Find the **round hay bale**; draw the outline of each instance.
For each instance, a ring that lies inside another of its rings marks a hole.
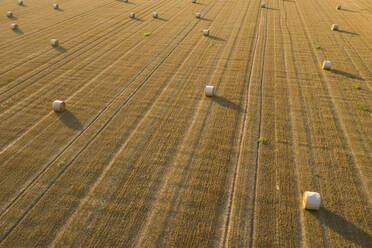
[[[153,12],[152,16],[154,17],[152,18],[158,18],[158,13],[157,12]]]
[[[59,5],[56,3],[54,3],[53,6],[54,9],[59,9]]]
[[[209,97],[212,97],[214,94],[214,86],[207,85],[205,88],[205,95]]]
[[[338,31],[339,29],[339,25],[337,24],[332,24],[331,26],[331,30],[334,31]]]
[[[18,5],[23,5],[23,1],[22,0],[18,0]]]
[[[13,13],[11,11],[7,11],[7,15],[6,13],[7,17],[9,17],[9,18],[13,16]]]
[[[196,0],[192,0],[192,3],[196,3]]]
[[[53,106],[53,110],[56,112],[61,112],[65,111],[66,107],[66,105],[64,101],[59,100],[55,100],[52,105]]]
[[[18,27],[18,25],[14,23],[13,22],[10,26],[12,30],[16,30]]]
[[[135,13],[134,12],[130,12],[129,17],[131,18],[135,18]]]
[[[52,46],[55,47],[59,46],[59,41],[56,39],[51,39],[50,41]]]
[[[341,8],[341,4],[339,2],[336,7],[337,10],[340,10]]]
[[[330,70],[331,68],[331,61],[326,60],[326,61],[323,62],[323,69],[326,70]]]
[[[319,210],[321,202],[321,198],[319,193],[315,192],[305,191],[303,195],[303,206],[305,209],[314,210]]]
[[[201,16],[201,15],[198,11],[195,15],[196,18],[200,18]]]
[[[266,6],[264,2],[262,2],[260,6],[262,7],[260,8],[265,8]]]
[[[205,36],[209,36],[209,30],[208,29],[204,29],[203,32],[204,37]]]

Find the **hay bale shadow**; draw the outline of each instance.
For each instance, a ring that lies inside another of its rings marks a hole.
[[[369,247],[372,243],[372,236],[368,233],[361,229],[353,223],[325,208],[321,207],[319,211],[309,211],[309,213],[319,220],[322,224],[327,226],[335,232],[336,232],[344,238],[349,241],[361,247],[365,247],[365,248]]]
[[[161,17],[156,17],[158,18],[153,18],[155,19],[166,22],[167,21],[169,20]]]
[[[215,102],[221,106],[235,110],[239,112],[244,112],[240,105],[236,104],[237,103],[232,102],[226,98],[221,96],[215,95],[210,99]]]
[[[341,75],[348,78],[364,81],[364,79],[356,75],[343,71],[335,69],[333,69],[329,70],[329,71],[336,74]]]
[[[357,33],[344,30],[337,30],[337,32],[348,34],[355,35],[360,35]]]
[[[22,30],[17,27],[16,29],[12,30],[13,32],[19,35],[23,35],[24,33]]]
[[[211,22],[212,20],[213,19],[203,18],[205,17],[201,17],[198,19],[205,21]]]
[[[216,36],[210,35],[206,37],[208,37],[208,38],[219,41],[227,41],[224,39]]]
[[[81,123],[76,117],[73,113],[68,110],[63,111],[65,112],[58,113],[56,112],[57,115],[60,121],[64,123],[64,125],[65,125],[71,129],[76,130],[81,130],[83,129],[83,125]]]
[[[63,53],[67,52],[67,48],[66,50],[63,46],[53,46],[53,48],[57,51],[61,53]]]
[[[141,22],[144,22],[144,20],[140,18],[136,17],[132,18],[131,19]]]
[[[342,9],[339,10],[349,12],[358,13],[359,11],[352,10],[340,8]]]

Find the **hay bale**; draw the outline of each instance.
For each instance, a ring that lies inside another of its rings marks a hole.
[[[205,88],[205,95],[209,97],[212,97],[214,94],[214,86],[209,86],[208,84]]]
[[[261,8],[265,8],[266,6],[264,2],[261,3]]]
[[[59,100],[55,100],[52,105],[53,106],[53,110],[56,112],[61,112],[65,111],[66,107],[66,105],[64,101]]]
[[[158,18],[158,13],[157,12],[153,12],[152,16],[154,17],[152,18]]]
[[[201,15],[198,11],[195,15],[196,18],[200,18],[201,16]]]
[[[341,4],[339,2],[336,7],[337,10],[340,10],[341,8]]]
[[[134,12],[130,12],[129,17],[131,18],[135,18],[135,13]]]
[[[13,13],[11,11],[7,11],[7,15],[6,13],[7,17],[11,18],[9,17],[13,17]]]
[[[338,31],[339,29],[339,25],[337,24],[332,24],[331,26],[331,30],[334,31]]]
[[[12,30],[16,30],[18,27],[18,25],[14,23],[13,22],[10,26]]]
[[[209,36],[209,30],[208,29],[204,29],[203,32],[204,37],[205,36]]]
[[[59,9],[59,5],[56,3],[54,3],[53,6],[54,9]]]
[[[18,0],[18,5],[21,5],[19,6],[23,5],[23,1],[22,0]]]
[[[56,47],[60,44],[59,43],[57,39],[51,39],[50,41],[52,46],[55,47]]]
[[[312,210],[319,210],[321,202],[321,198],[319,193],[315,192],[305,191],[303,195],[303,206],[305,209]]]
[[[323,69],[326,70],[330,70],[331,68],[331,61],[326,60],[326,61],[323,62]]]
[[[124,0],[125,3],[128,3],[128,0]]]
[[[192,0],[192,3],[196,3],[196,0]]]

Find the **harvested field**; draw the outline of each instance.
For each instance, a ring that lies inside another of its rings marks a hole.
[[[0,19],[0,247],[366,247],[372,247],[372,2],[368,0],[342,0],[342,9],[336,10],[339,0],[267,0],[263,9],[260,0],[155,0],[37,0],[24,0],[22,6],[15,0],[0,0]],[[303,210],[302,195],[305,191],[320,192],[321,208],[317,211]],[[64,112],[53,112],[52,102],[59,99],[67,104]],[[214,96],[205,96],[205,85],[214,86]],[[327,60],[332,62],[331,70],[322,70],[322,63]],[[339,24],[339,30],[331,31],[330,25]],[[51,46],[51,39],[58,39],[58,46]],[[209,36],[203,35],[203,29],[209,29]],[[17,30],[9,28],[12,23],[17,24]]]

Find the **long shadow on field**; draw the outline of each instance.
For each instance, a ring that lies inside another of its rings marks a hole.
[[[198,19],[205,21],[211,22],[212,20],[213,19],[203,18],[205,17],[201,17]]]
[[[58,8],[54,10],[61,12],[64,12],[64,10],[60,8]]]
[[[347,9],[341,9],[341,11],[344,11],[357,13],[358,11],[351,10]]]
[[[56,46],[58,47],[52,47],[57,51],[63,53],[67,52],[67,51],[64,47],[60,46]]]
[[[331,229],[336,232],[344,238],[348,240],[361,247],[371,247],[372,241],[372,236],[352,223],[340,216],[323,207],[320,210],[320,214],[315,211],[308,211],[320,221]],[[324,220],[320,220],[321,217]]]
[[[280,10],[278,8],[274,8],[266,7],[266,9],[271,10]]]
[[[219,41],[227,41],[225,39],[215,36],[211,35],[207,36],[211,39]]]
[[[338,30],[338,32],[347,34],[356,35],[360,35],[357,33],[344,30]]]
[[[16,20],[18,19],[14,16],[12,16],[7,18],[10,20]]]
[[[215,96],[212,97],[212,100],[218,104],[224,107],[228,108],[241,112],[243,112],[243,110],[240,105],[236,104],[225,98],[224,97],[215,95]]]
[[[133,18],[133,19],[140,22],[144,22],[144,20],[140,18],[136,17]]]
[[[74,114],[68,110],[63,111],[65,112],[60,113],[56,113],[61,122],[62,122],[71,129],[78,130],[82,130],[83,127],[80,121],[76,118]]]
[[[17,28],[12,31],[15,33],[21,35],[25,34],[24,33],[21,29]]]
[[[161,21],[164,21],[165,22],[169,20],[164,18],[160,17],[155,18]]]
[[[335,69],[331,69],[330,72],[340,75],[344,76],[345,77],[353,79],[360,80],[364,81],[364,79],[360,77],[347,72],[342,71]]]

